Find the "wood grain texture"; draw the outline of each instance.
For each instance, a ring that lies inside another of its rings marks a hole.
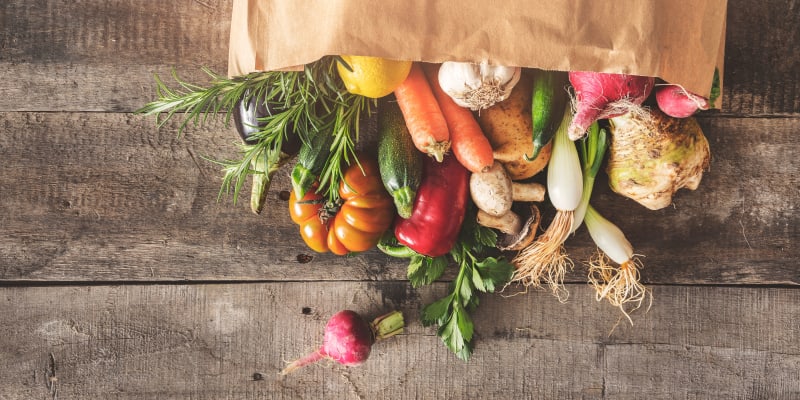
[[[743,115],[782,114],[797,114],[800,110],[800,37],[800,5],[795,1],[779,1],[761,2],[746,0],[730,0],[728,6],[727,31],[726,37],[723,111]]]
[[[541,291],[511,297],[491,296],[484,299],[476,314],[477,348],[471,362],[458,361],[418,319],[418,307],[444,294],[444,283],[416,290],[397,282],[280,283],[276,284],[155,285],[68,287],[0,288],[0,399],[49,398],[48,378],[54,374],[58,381],[50,386],[62,399],[222,399],[287,398],[387,399],[492,398],[627,399],[721,398],[784,399],[800,397],[800,324],[800,291],[789,289],[685,287],[655,286],[655,303],[648,313],[634,314],[634,326],[617,322],[617,314],[606,305],[596,303],[587,285],[572,285],[573,296],[565,305]],[[345,307],[372,317],[392,308],[404,311],[407,323],[406,333],[375,345],[371,359],[359,368],[346,368],[325,361],[282,378],[276,374],[288,361],[316,348],[327,317]]]
[[[4,76],[15,78],[0,80],[0,111],[133,111],[154,98],[153,73],[167,77],[173,68],[189,82],[203,83],[208,81],[199,70],[202,65],[221,73],[226,73],[231,0],[175,1],[154,5],[147,1],[91,0],[76,2],[61,0],[11,1],[0,4],[0,69]],[[794,1],[730,0],[728,6],[723,112],[744,115],[780,115],[800,113],[800,81],[797,77],[800,66],[800,53],[794,50],[800,47],[800,11]]]
[[[206,159],[229,159],[237,156],[236,133],[219,120],[200,128],[189,128],[183,137],[176,136],[177,122],[157,130],[152,119],[129,114],[85,113],[0,113],[0,157],[3,161],[0,188],[0,278],[8,280],[57,281],[272,280],[397,280],[405,278],[405,264],[374,251],[350,258],[315,254],[306,248],[289,217],[281,192],[289,190],[288,167],[279,172],[268,197],[267,211],[259,217],[249,212],[246,201],[233,206],[229,196],[218,201],[221,173],[219,167]],[[677,192],[673,206],[654,212],[610,192],[601,175],[593,202],[599,211],[623,228],[639,254],[646,254],[643,279],[650,283],[725,284],[800,284],[796,264],[800,251],[793,243],[800,238],[796,198],[800,198],[800,166],[794,154],[800,153],[800,118],[716,118],[700,119],[712,146],[713,161],[698,190]],[[574,282],[586,281],[582,264],[595,248],[583,229],[566,245],[579,266],[569,279]],[[310,263],[300,263],[307,255],[315,256]]]
[[[174,69],[187,81],[201,83],[208,81],[208,77],[199,70],[203,65],[224,74],[227,63],[231,0],[178,1],[161,3],[97,0],[76,2],[72,1],[53,0],[49,1],[8,1],[0,5],[0,70],[5,78],[0,85],[0,110],[61,111],[133,111],[152,99],[155,88],[153,76],[157,74],[168,79]]]

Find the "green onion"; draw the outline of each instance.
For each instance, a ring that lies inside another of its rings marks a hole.
[[[571,111],[568,107],[561,124],[554,137],[551,157],[548,163],[547,180],[548,195],[551,202],[558,211],[574,211],[580,203],[582,192],[582,171],[578,153],[574,144],[567,135],[567,129],[572,119]]]
[[[601,215],[589,204],[584,221],[591,237],[600,250],[601,250],[613,261],[621,265],[630,262],[634,256],[633,247],[619,228]]]
[[[632,323],[629,313],[641,307],[645,299],[652,296],[650,290],[641,284],[639,271],[642,265],[634,253],[633,247],[624,234],[621,229],[598,213],[592,206],[588,205],[584,221],[591,237],[601,251],[594,259],[589,261],[589,281],[595,287],[597,300],[608,299],[613,306],[619,307],[628,320]],[[609,263],[608,258],[620,266],[614,266]]]
[[[562,247],[571,232],[574,220],[574,212],[580,203],[583,192],[583,173],[575,144],[569,139],[567,131],[572,119],[572,110],[566,106],[562,121],[554,137],[551,157],[548,163],[547,184],[549,198],[557,211],[555,216],[545,232],[530,245],[520,251],[513,261],[517,268],[513,281],[520,281],[527,286],[539,287],[543,281],[561,301],[566,300],[569,294],[564,287],[563,282],[566,271],[574,266]]]
[[[575,232],[579,228],[583,221],[591,196],[594,183],[603,161],[606,149],[608,148],[608,135],[606,129],[600,129],[596,121],[590,127],[587,136],[577,143],[582,166],[583,178],[583,190],[580,203],[576,209],[571,232]]]

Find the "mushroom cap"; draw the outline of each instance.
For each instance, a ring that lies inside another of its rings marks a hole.
[[[483,172],[472,173],[470,177],[470,194],[473,201],[478,208],[491,215],[497,217],[503,216],[511,209],[513,202],[513,184],[502,164],[495,161],[490,169]]]
[[[497,248],[504,251],[517,251],[526,247],[532,243],[536,237],[539,225],[541,221],[541,216],[539,208],[533,203],[526,203],[527,207],[522,207],[519,213],[519,217],[523,220],[522,229],[516,234],[510,234],[498,233]]]

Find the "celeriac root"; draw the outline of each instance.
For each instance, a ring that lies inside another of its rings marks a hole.
[[[574,217],[574,211],[563,211],[559,210],[546,231],[531,244],[519,252],[512,261],[516,269],[512,280],[521,282],[526,286],[542,287],[542,283],[547,284],[555,296],[562,302],[566,301],[569,295],[563,283],[566,272],[572,269],[574,265],[572,261],[564,251],[563,244],[569,236]]]
[[[630,313],[640,308],[646,299],[650,299],[649,307],[652,303],[652,292],[640,282],[640,275],[639,270],[642,266],[641,261],[635,257],[619,266],[612,265],[610,261],[604,253],[598,251],[598,255],[589,260],[589,272],[588,276],[589,282],[596,290],[596,301],[607,299],[611,305],[620,308],[624,316],[633,324]]]

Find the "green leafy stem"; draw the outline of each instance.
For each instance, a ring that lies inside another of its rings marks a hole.
[[[383,238],[379,247],[385,253],[391,256],[409,258],[408,278],[414,288],[429,284],[440,278],[451,259],[458,267],[458,274],[450,285],[449,294],[424,307],[421,314],[421,321],[424,326],[438,325],[437,334],[443,342],[456,356],[465,361],[469,359],[473,350],[473,341],[474,325],[470,315],[477,307],[479,303],[478,293],[491,293],[509,282],[514,270],[513,265],[501,257],[497,258],[486,254],[496,248],[497,234],[492,230],[475,223],[474,212],[471,208],[460,231],[459,240],[446,256],[429,257],[418,254],[404,246],[397,244],[392,236],[388,235]]]

